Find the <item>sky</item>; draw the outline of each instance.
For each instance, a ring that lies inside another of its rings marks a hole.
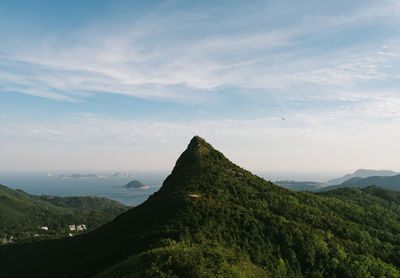
[[[154,1],[2,0],[0,4],[0,169],[4,172],[20,171],[89,170],[110,171],[117,170],[170,171],[193,135],[200,135],[238,165],[258,173],[308,173],[333,175],[349,173],[359,168],[400,170],[397,157],[400,151],[400,2],[396,0],[368,1],[351,0],[325,1]]]

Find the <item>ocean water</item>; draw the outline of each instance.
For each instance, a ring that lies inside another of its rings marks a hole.
[[[147,198],[161,187],[163,181],[166,177],[168,173],[129,173],[129,177],[125,176],[111,177],[112,173],[98,173],[94,172],[86,173],[51,173],[51,177],[48,173],[0,173],[0,184],[7,186],[14,189],[20,189],[30,194],[39,195],[44,194],[58,196],[97,196],[106,197],[131,206],[136,206],[144,202]],[[140,181],[149,187],[148,189],[128,189],[122,188],[122,186],[135,179]],[[91,173],[100,177],[69,177],[74,174],[87,175]],[[63,174],[64,178],[61,177]]]
[[[129,173],[121,172],[122,175],[111,177],[116,172],[98,172],[94,171],[82,172],[60,172],[51,173],[43,172],[34,172],[8,173],[0,172],[0,183],[14,189],[20,189],[30,194],[39,195],[44,194],[58,196],[97,196],[106,197],[131,206],[136,206],[142,203],[152,194],[158,190],[169,173],[165,172],[135,172]],[[272,181],[278,180],[319,181],[323,181],[336,176],[329,173],[326,174],[316,173],[309,174],[305,173],[255,173],[259,176]],[[121,187],[135,179],[140,181],[149,187],[148,189],[125,189]],[[88,178],[70,177],[75,174],[89,176],[89,174],[99,176]],[[59,177],[64,176],[64,178]]]

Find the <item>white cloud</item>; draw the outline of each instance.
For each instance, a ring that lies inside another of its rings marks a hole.
[[[347,14],[304,16],[282,27],[271,27],[261,24],[268,13],[262,10],[252,22],[252,28],[243,28],[239,19],[215,26],[200,15],[179,13],[168,15],[146,15],[122,24],[95,23],[71,34],[42,38],[11,48],[4,43],[0,48],[0,90],[27,94],[63,101],[80,101],[85,97],[101,92],[172,101],[213,101],[216,93],[227,94],[227,87],[249,94],[272,95],[282,103],[306,101],[309,107],[282,109],[286,121],[260,107],[251,108],[266,116],[249,120],[220,119],[216,120],[148,121],[122,121],[89,114],[51,122],[33,122],[29,120],[12,120],[4,116],[0,122],[0,141],[8,147],[0,149],[0,168],[17,168],[24,157],[30,161],[30,167],[54,167],[64,167],[105,168],[110,167],[151,169],[172,166],[177,156],[194,134],[203,136],[241,165],[258,170],[317,170],[345,168],[390,168],[397,163],[392,154],[399,149],[400,132],[396,128],[400,123],[400,100],[396,81],[400,75],[400,41],[391,36],[368,40],[365,44],[338,42],[338,46],[317,48],[318,43],[325,43],[325,38],[343,31],[376,22],[382,27],[398,25],[399,4],[395,1],[385,1]]]
[[[20,92],[33,95],[62,100],[75,100],[84,95],[102,92],[131,95],[136,97],[170,99],[177,101],[199,100],[197,90],[210,91],[223,87],[236,87],[244,89],[287,90],[293,86],[319,86],[324,89],[334,86],[347,86],[366,81],[393,77],[388,67],[398,65],[399,48],[396,42],[395,48],[381,48],[382,42],[378,46],[370,45],[366,47],[355,46],[345,50],[333,50],[327,54],[311,55],[306,46],[302,46],[298,39],[303,36],[312,36],[316,38],[343,25],[360,24],[366,20],[392,17],[399,5],[389,0],[373,7],[363,8],[350,15],[341,15],[322,18],[314,17],[306,17],[298,24],[284,28],[274,28],[262,30],[233,32],[231,35],[214,33],[192,36],[190,33],[204,26],[203,19],[193,20],[188,17],[182,20],[182,13],[162,16],[155,21],[154,16],[148,15],[131,22],[105,28],[101,34],[98,26],[94,25],[64,37],[57,37],[47,41],[32,42],[28,45],[8,51],[5,56],[0,57],[0,65],[4,65],[0,75],[0,83],[5,84],[3,90]],[[189,34],[189,38],[185,39],[181,33]]]
[[[265,171],[337,171],[362,167],[377,168],[392,168],[397,163],[392,154],[399,149],[400,131],[394,127],[400,125],[400,97],[393,96],[392,98],[359,99],[353,103],[329,110],[289,112],[282,121],[281,117],[272,117],[249,120],[211,120],[185,121],[126,121],[102,118],[92,114],[80,115],[57,122],[33,122],[26,120],[15,121],[7,118],[0,123],[0,141],[9,147],[0,150],[0,167],[4,169],[16,167],[18,163],[15,159],[25,154],[28,160],[34,161],[35,157],[44,162],[30,165],[34,170],[36,166],[42,169],[55,168],[75,168],[74,161],[80,157],[86,162],[78,164],[85,169],[139,169],[144,170],[155,169],[167,170],[171,168],[180,153],[193,135],[198,134],[206,138],[235,162],[252,170]],[[51,156],[51,153],[57,154],[57,158]]]

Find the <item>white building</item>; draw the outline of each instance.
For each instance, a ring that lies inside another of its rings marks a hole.
[[[86,226],[83,224],[79,225],[77,225],[76,229],[78,230],[76,231],[81,231],[86,230]]]

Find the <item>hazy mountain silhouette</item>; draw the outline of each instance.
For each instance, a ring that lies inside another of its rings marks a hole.
[[[327,185],[337,185],[341,184],[347,180],[357,177],[360,178],[365,178],[373,176],[392,176],[400,174],[400,173],[389,170],[373,170],[363,169],[359,169],[354,172],[355,173],[349,174],[348,174],[340,178],[338,178],[332,179],[326,182]]]

